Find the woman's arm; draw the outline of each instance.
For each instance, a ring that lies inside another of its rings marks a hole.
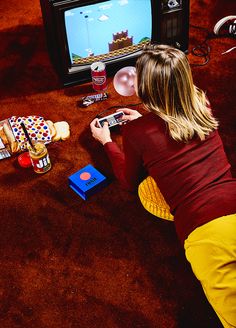
[[[143,172],[142,159],[137,147],[136,141],[130,138],[128,124],[124,129],[123,141],[123,145],[124,153],[116,143],[112,141],[109,129],[107,123],[101,128],[97,126],[97,119],[93,120],[90,125],[90,126],[93,137],[101,143],[102,143],[110,161],[115,175],[122,187],[130,191],[135,191],[143,177]],[[121,109],[125,114],[124,116],[127,121],[131,121],[141,116],[141,114],[135,110],[125,109]]]

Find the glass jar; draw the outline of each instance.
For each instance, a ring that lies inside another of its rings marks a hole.
[[[48,172],[51,168],[51,163],[47,149],[44,143],[42,142],[34,142],[33,145],[33,147],[31,146],[28,147],[31,160],[33,168],[36,173],[44,173]]]

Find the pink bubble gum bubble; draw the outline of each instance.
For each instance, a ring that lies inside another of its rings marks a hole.
[[[118,93],[123,96],[131,96],[135,93],[134,84],[135,77],[136,73],[135,67],[131,66],[128,66],[123,68],[118,71],[117,72],[114,77],[113,82],[114,87],[117,92]]]

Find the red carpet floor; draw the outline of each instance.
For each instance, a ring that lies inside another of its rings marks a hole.
[[[82,96],[92,93],[91,84],[62,88],[50,62],[47,50],[39,2],[30,0],[21,1],[10,0],[0,3],[1,20],[0,33],[1,46],[0,69],[0,121],[13,115],[20,116],[36,114],[54,122],[65,120],[71,125],[71,136],[69,140],[48,145],[53,167],[46,175],[36,175],[29,169],[20,168],[15,157],[0,161],[0,269],[0,328],[9,328],[149,328],[220,328],[221,324],[208,303],[185,258],[172,223],[155,218],[144,210],[136,197],[120,189],[101,146],[92,139],[88,127],[90,121],[106,107],[138,102],[134,95],[128,99],[115,94],[110,77],[108,91],[111,96],[107,101],[87,108],[81,108],[77,103]],[[233,172],[236,177],[236,94],[235,85],[236,51],[221,55],[224,51],[236,45],[236,40],[231,38],[212,38],[208,43],[211,48],[209,63],[205,66],[193,66],[202,62],[202,58],[191,55],[191,49],[202,42],[206,35],[205,31],[190,27],[189,59],[192,65],[195,83],[205,91],[211,101],[214,112],[220,121],[220,131]],[[68,176],[89,163],[93,164],[110,179],[109,185],[85,202],[68,187]],[[217,20],[224,16],[236,13],[235,0],[191,0],[190,25],[205,27],[210,32]],[[115,132],[114,138],[120,141],[119,133]]]

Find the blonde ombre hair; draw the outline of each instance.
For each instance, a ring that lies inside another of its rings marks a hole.
[[[165,45],[150,45],[145,48],[143,52],[136,62],[137,82],[137,93],[140,98],[147,109],[161,117],[168,125],[171,137],[177,141],[183,141],[187,142],[197,135],[203,141],[207,135],[218,127],[218,122],[212,115],[209,105],[204,92],[195,86],[193,82],[191,70],[187,57],[182,51]]]

